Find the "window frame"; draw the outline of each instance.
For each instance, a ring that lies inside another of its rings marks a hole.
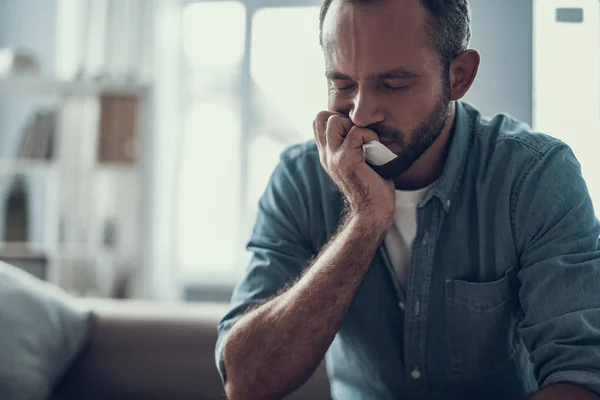
[[[254,111],[252,107],[253,101],[252,81],[251,70],[253,21],[256,13],[264,9],[277,8],[286,8],[313,7],[321,5],[322,0],[287,0],[283,3],[279,0],[180,0],[182,15],[185,7],[192,4],[236,1],[244,5],[246,10],[244,49],[239,71],[240,81],[239,93],[240,105],[240,119],[242,127],[250,126],[255,119]],[[200,271],[182,271],[180,260],[176,255],[177,275],[184,288],[185,298],[208,300],[222,300],[229,295],[243,271],[235,269],[216,276],[212,273]],[[254,222],[254,215],[248,205],[245,198],[249,191],[249,154],[250,144],[253,138],[252,129],[242,129],[238,148],[240,163],[240,191],[243,195],[238,200],[238,210],[240,218],[237,241],[239,245],[236,266],[243,268],[248,257],[244,245],[248,240],[248,234],[251,230]],[[184,81],[187,77],[187,73],[182,73],[180,88],[185,87]],[[183,44],[180,50],[183,54]]]

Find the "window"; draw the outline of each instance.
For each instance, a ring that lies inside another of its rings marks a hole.
[[[239,158],[234,150],[238,145],[241,128],[238,114],[236,108],[225,102],[196,102],[187,111],[188,115],[183,146],[178,199],[178,250],[180,262],[185,266],[194,265],[216,272],[228,269],[236,261],[234,248],[237,244],[236,236],[231,233],[238,231],[239,209],[237,201],[240,197],[239,172]]]
[[[598,171],[598,159],[600,151],[600,2],[596,0],[536,0],[534,4],[534,128],[557,137],[570,145],[582,166],[582,171],[595,205],[596,214],[600,216],[600,175]]]
[[[312,122],[319,111],[327,108],[327,89],[324,77],[324,61],[318,38],[318,19],[319,7],[289,7],[287,8],[266,8],[258,11],[253,15],[250,70],[254,97],[258,102],[260,116],[257,121],[256,132],[249,152],[250,162],[254,167],[251,171],[250,178],[252,183],[249,188],[250,192],[247,198],[249,210],[255,215],[257,202],[278,159],[280,153],[289,145],[313,138]]]
[[[185,7],[183,17],[183,43],[186,65],[183,81],[187,107],[184,113],[185,129],[181,155],[177,201],[177,256],[184,279],[228,283],[235,281],[243,271],[249,256],[244,249],[256,217],[258,201],[263,192],[282,151],[289,146],[312,138],[312,122],[317,113],[327,107],[327,92],[322,54],[318,39],[318,6],[264,8],[246,7],[245,3],[236,1],[190,3]]]
[[[241,2],[209,2],[193,4],[186,7],[183,16],[183,47],[186,65],[185,95],[184,132],[181,151],[176,213],[177,235],[176,245],[177,259],[184,269],[200,269],[209,274],[230,270],[236,259],[235,248],[238,244],[234,232],[238,231],[240,187],[240,162],[238,149],[242,126],[238,85],[241,64],[244,53],[246,10]]]

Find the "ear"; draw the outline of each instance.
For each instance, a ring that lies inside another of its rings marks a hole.
[[[475,49],[468,49],[457,56],[452,62],[450,68],[451,90],[451,100],[459,100],[467,93],[474,81],[477,74],[480,62],[480,55]]]

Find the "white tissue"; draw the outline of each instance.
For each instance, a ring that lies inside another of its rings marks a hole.
[[[397,158],[397,155],[395,154],[384,145],[378,141],[372,141],[362,146],[365,158],[369,163],[376,166],[380,166],[385,164]]]

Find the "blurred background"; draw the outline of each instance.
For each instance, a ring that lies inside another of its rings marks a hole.
[[[318,111],[326,108],[326,84],[323,74],[323,58],[318,42],[318,0],[183,1],[179,0],[0,0],[0,257],[79,296],[200,301],[227,301],[249,258],[244,248],[256,216],[257,202],[284,147],[312,138],[312,120]],[[600,35],[600,1],[592,0],[473,0],[473,46],[482,53],[481,71],[467,99],[488,116],[503,111],[570,144],[580,160],[596,209],[600,210]]]

